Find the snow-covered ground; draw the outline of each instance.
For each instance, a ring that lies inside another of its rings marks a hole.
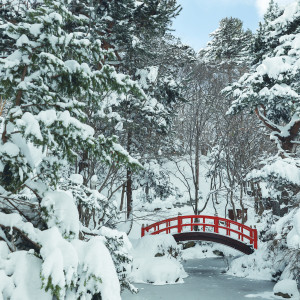
[[[215,258],[197,259],[192,259],[188,260],[184,263],[184,267],[189,276],[184,279],[184,283],[173,285],[169,285],[159,286],[147,284],[135,284],[139,289],[139,294],[133,295],[127,291],[122,294],[122,300],[181,300],[185,299],[194,300],[231,300],[254,299],[283,299],[272,295],[274,283],[270,281],[244,279],[226,275],[224,272],[227,268],[227,263],[226,259],[213,257]]]
[[[188,276],[174,276],[172,284],[166,283],[170,274],[155,266],[160,264],[158,258],[151,257],[148,262],[143,257],[143,253],[133,255],[134,264],[140,267],[133,280],[140,291],[137,295],[133,295],[126,291],[122,295],[122,299],[156,300],[161,299],[166,300],[170,299],[175,300],[187,299],[194,300],[211,300],[219,299],[226,300],[257,299],[284,299],[274,295],[273,287],[275,283],[271,281],[274,272],[272,262],[265,257],[267,252],[263,243],[259,243],[259,251],[258,256],[249,257],[231,248],[218,244],[206,244],[202,243],[183,251],[182,256],[185,261],[183,267]],[[169,170],[172,181],[179,189],[183,196],[179,200],[171,197],[163,201],[156,199],[151,203],[141,202],[136,191],[134,202],[134,214],[132,227],[129,234],[134,250],[140,244],[141,228],[143,224],[147,226],[153,223],[180,215],[190,215],[194,214],[192,207],[188,202],[188,194],[173,163],[170,162],[164,166]],[[218,203],[213,204],[211,199],[202,214],[207,215],[213,215],[217,214],[221,217],[226,217],[226,200],[220,193]],[[199,204],[201,209],[209,192],[209,179],[205,177],[208,167],[205,156],[201,158],[200,189],[203,197]],[[248,209],[248,220],[245,225],[255,225],[259,231],[265,227],[264,222],[257,223],[253,206],[253,200],[245,195],[244,204]],[[182,172],[188,176],[189,170],[186,162],[181,162],[180,167]],[[118,228],[125,231],[129,230],[129,223],[120,223]],[[216,257],[214,250],[222,251],[227,259]],[[164,260],[167,266],[173,267],[171,261]],[[231,265],[231,260],[238,257],[235,263]],[[146,284],[141,282],[156,282],[156,284]],[[143,259],[143,264],[138,261],[136,257]],[[155,270],[159,272],[161,276],[155,276]],[[297,296],[291,299],[299,300]],[[174,282],[175,277],[180,279]],[[244,270],[243,265],[248,265]],[[175,271],[179,272],[179,266]],[[256,262],[256,266],[251,266]],[[147,267],[145,271],[143,265]]]

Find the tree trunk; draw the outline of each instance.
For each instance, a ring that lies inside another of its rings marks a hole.
[[[195,177],[194,181],[195,191],[195,214],[198,215],[198,211],[199,193],[199,158],[200,154],[199,139],[199,128],[198,121],[197,119],[196,126],[196,134],[195,157]],[[198,226],[194,226],[194,231],[198,231],[199,229],[199,227]],[[196,217],[195,222],[198,223],[199,221],[198,217],[197,219]]]
[[[233,192],[231,189],[230,194],[230,201],[232,206],[234,218],[234,221],[237,221],[237,217],[235,205],[233,197]]]
[[[127,172],[127,180],[126,187],[127,205],[127,219],[129,219],[132,212],[132,178],[132,174],[131,170],[128,169]]]
[[[122,211],[123,209],[124,200],[125,190],[125,185],[124,183],[122,187],[121,198],[120,206],[119,210]]]
[[[127,205],[127,219],[129,219],[132,212],[132,171],[129,169],[127,169],[127,178],[126,187]],[[127,140],[127,149],[128,153],[130,153],[132,140],[132,134],[131,130],[128,131]]]
[[[195,188],[195,214],[198,214],[198,210],[199,194],[199,169],[200,153],[200,149],[199,140],[200,136],[198,120],[197,119],[196,125],[196,129],[195,154],[195,180],[194,184]]]
[[[242,224],[243,224],[247,221],[246,218],[245,208],[243,204],[243,195],[244,189],[243,182],[240,187],[240,202],[242,217],[241,215],[242,219]]]
[[[195,214],[198,214],[198,210],[199,194],[199,148],[196,147],[200,145],[196,145],[200,143],[198,142],[196,142],[195,160]]]

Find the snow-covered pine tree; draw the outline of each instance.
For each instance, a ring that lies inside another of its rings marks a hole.
[[[148,97],[144,99],[130,94],[117,103],[109,105],[96,116],[94,120],[98,131],[106,131],[118,135],[129,152],[134,152],[136,157],[140,158],[146,153],[151,152],[153,147],[159,140],[157,132],[163,133],[170,124],[171,112],[179,98],[179,85],[172,78],[170,71],[163,73],[158,66],[162,61],[157,59],[162,53],[165,59],[167,54],[157,48],[162,49],[162,40],[172,18],[178,13],[178,7],[174,0],[158,1],[149,0],[138,2],[130,0],[126,1],[106,1],[98,5],[93,4],[97,9],[93,10],[91,21],[96,30],[92,30],[94,35],[101,34],[101,39],[105,40],[104,46],[114,52],[119,61],[111,61],[112,64],[116,64],[118,69],[138,80]],[[131,170],[126,170],[127,199],[131,199]],[[81,10],[88,14],[90,1],[85,6],[77,2]],[[122,170],[115,161],[113,172]],[[91,168],[103,170],[96,161]],[[109,115],[111,126],[107,127],[107,122],[102,122],[103,117],[106,121]],[[107,172],[100,172],[99,179]],[[88,173],[87,167],[82,173]],[[104,175],[103,183],[106,177]]]
[[[271,47],[265,50],[261,60],[252,66],[251,72],[244,75],[230,87],[224,91],[235,98],[229,113],[236,113],[244,110],[255,112],[262,124],[272,131],[270,136],[278,146],[279,154],[284,158],[293,157],[297,150],[297,146],[299,143],[300,115],[299,87],[298,83],[299,75],[299,67],[297,63],[300,53],[298,42],[300,31],[298,24],[300,17],[300,3],[296,2],[287,7],[283,13],[273,21],[269,31],[264,34],[267,36],[273,36],[275,47]]]
[[[51,6],[52,11],[50,11],[52,19],[44,17],[46,9],[42,5],[28,11],[24,20],[16,25],[9,23],[1,25],[7,35],[15,40],[16,49],[14,53],[1,61],[1,94],[10,103],[14,103],[4,123],[2,142],[7,149],[10,144],[17,144],[20,136],[30,140],[33,144],[41,146],[43,150],[47,149],[48,155],[44,156],[39,166],[38,176],[43,176],[54,180],[58,172],[53,172],[63,160],[72,161],[76,156],[76,148],[93,149],[98,155],[100,159],[110,160],[110,150],[116,152],[113,147],[115,139],[109,140],[106,144],[106,138],[102,136],[95,138],[93,129],[85,124],[87,117],[84,111],[85,106],[101,107],[101,101],[106,93],[112,90],[120,94],[131,89],[138,89],[133,82],[123,75],[117,74],[113,68],[101,63],[108,54],[102,50],[100,40],[92,41],[81,32],[68,33],[64,30],[70,22],[89,22],[84,16],[76,17],[68,11],[64,12],[60,2],[54,2]],[[5,176],[5,186],[8,187],[10,183],[18,184],[13,187],[17,188],[26,181],[33,169],[32,158],[26,156],[25,150],[12,146],[15,151],[20,151],[18,156],[3,155],[2,161],[3,167],[11,177],[11,181]],[[54,11],[56,7],[64,15],[63,21],[61,15],[56,15]],[[121,159],[123,157],[122,153],[118,153]],[[48,158],[53,154],[53,159]]]
[[[11,269],[11,273],[3,274],[5,282],[4,293],[8,298],[22,295],[23,299],[37,297],[41,299],[63,299],[67,297],[79,298],[84,294],[87,300],[97,295],[103,299],[120,299],[120,286],[113,261],[106,246],[106,238],[97,236],[82,241],[81,223],[77,205],[72,194],[61,191],[53,191],[59,178],[61,166],[72,163],[82,149],[104,161],[111,162],[114,157],[133,166],[138,165],[117,142],[116,137],[97,135],[87,122],[86,106],[100,108],[105,95],[113,90],[115,100],[124,93],[134,93],[137,98],[144,95],[139,87],[127,76],[116,73],[114,68],[106,64],[106,58],[112,54],[102,49],[100,40],[91,38],[88,32],[77,30],[70,33],[70,27],[81,28],[88,27],[89,20],[86,16],[73,14],[69,9],[68,1],[61,0],[55,1],[45,0],[36,3],[25,10],[22,20],[12,23],[1,17],[0,32],[13,41],[12,46],[13,52],[5,58],[0,59],[0,95],[7,101],[9,109],[1,125],[0,196],[0,220],[1,248],[5,254],[1,259],[1,264]],[[12,265],[25,264],[21,274]],[[30,277],[34,277],[35,286],[25,283]],[[13,11],[14,2],[7,2],[8,10]],[[116,248],[125,248],[120,244]]]
[[[128,289],[132,292],[137,292],[137,290],[131,283],[129,279],[129,275],[131,271],[132,263],[132,258],[129,252],[131,246],[126,234],[113,229],[118,219],[118,209],[116,201],[111,201],[94,189],[89,188],[83,184],[83,176],[79,174],[72,174],[69,178],[65,178],[59,182],[59,189],[72,193],[74,199],[78,209],[80,224],[81,222],[81,235],[86,239],[92,236],[97,236],[99,235],[105,237],[105,244],[111,255],[115,265],[121,288],[121,290]],[[49,215],[47,209],[45,214]]]
[[[264,30],[260,30],[257,37],[259,45],[262,40],[270,42],[270,46],[260,47],[261,52],[248,73],[244,74],[239,80],[223,91],[235,99],[228,113],[235,114],[244,111],[256,114],[261,123],[270,133],[271,140],[277,145],[277,155],[271,156],[261,162],[261,167],[253,170],[247,175],[247,179],[258,184],[263,191],[261,197],[268,198],[273,207],[273,211],[266,211],[263,215],[264,220],[270,221],[265,228],[261,229],[263,242],[267,242],[267,256],[278,272],[277,277],[283,279],[287,278],[298,279],[300,267],[299,262],[300,252],[298,223],[299,225],[300,159],[299,147],[300,141],[300,99],[299,80],[300,70],[299,66],[300,50],[300,2],[296,1],[285,7],[284,12],[279,12],[272,1],[265,19],[266,23],[261,26]]]
[[[3,0],[1,3],[0,18],[1,22],[7,22],[16,23],[24,16],[24,12],[28,9],[28,1],[22,0]],[[3,30],[0,30],[0,58],[6,57],[9,54],[13,51],[12,47],[13,43],[13,40],[8,37],[4,32]]]
[[[268,9],[264,15],[264,19],[263,23],[259,22],[259,28],[256,33],[251,53],[253,56],[253,64],[255,64],[262,60],[266,52],[271,49],[277,47],[278,39],[271,34],[272,31],[273,21],[280,16],[283,12],[276,1],[272,0],[269,3]]]
[[[212,40],[208,44],[206,48],[202,49],[199,53],[200,58],[209,63],[219,67],[220,70],[227,70],[230,83],[234,78],[233,76],[235,72],[233,70],[237,71],[242,69],[247,63],[247,54],[251,46],[253,38],[252,32],[249,30],[244,31],[243,27],[243,23],[240,19],[231,17],[229,18],[225,18],[221,20],[218,29],[211,33]],[[238,72],[236,75],[238,76]]]

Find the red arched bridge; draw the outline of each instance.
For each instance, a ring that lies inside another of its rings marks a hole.
[[[142,238],[146,234],[153,235],[163,233],[172,234],[177,242],[181,241],[194,240],[209,241],[223,244],[229,246],[246,254],[250,254],[254,252],[254,249],[257,249],[257,230],[245,225],[232,220],[216,216],[196,215],[190,215],[184,216],[178,215],[180,216],[167,219],[150,225],[146,227],[142,226],[141,233]]]

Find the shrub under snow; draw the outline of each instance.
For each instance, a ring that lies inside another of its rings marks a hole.
[[[106,246],[107,240],[104,236],[93,236],[88,241],[78,240],[79,218],[74,209],[75,203],[71,194],[61,192],[48,192],[42,202],[50,229],[41,230],[35,227],[29,222],[24,222],[19,214],[8,214],[0,213],[1,225],[8,229],[17,228],[23,233],[27,235],[31,242],[35,244],[36,250],[11,252],[5,242],[0,243],[0,275],[1,279],[0,290],[4,299],[26,300],[39,299],[52,299],[53,294],[58,299],[92,299],[92,295],[101,294],[102,300],[120,300],[120,285],[114,262],[110,253]],[[5,237],[4,233],[0,228],[0,234]],[[121,256],[122,249],[118,250]]]

